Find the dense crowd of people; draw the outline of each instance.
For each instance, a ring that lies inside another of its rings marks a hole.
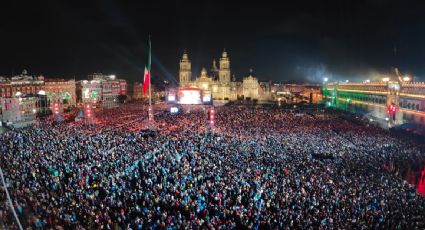
[[[0,136],[0,165],[5,175],[16,212],[25,228],[40,229],[56,228],[71,229],[260,229],[425,229],[425,199],[416,193],[415,186],[408,183],[400,176],[398,164],[424,159],[424,153],[417,144],[395,138],[386,130],[349,121],[343,118],[336,112],[296,112],[273,107],[227,106],[217,107],[215,125],[207,124],[205,107],[185,107],[177,114],[171,114],[164,108],[157,108],[155,117],[157,128],[155,135],[145,135],[147,107],[137,104],[131,104],[96,114],[96,127],[88,128],[72,123],[52,124],[46,121],[31,127],[6,132]],[[6,202],[5,192],[0,191],[0,228],[16,228],[16,224]]]

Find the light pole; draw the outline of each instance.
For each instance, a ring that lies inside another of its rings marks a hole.
[[[211,107],[207,110],[207,120],[210,127],[211,128],[215,127],[214,126],[216,114],[214,107],[213,106]]]
[[[55,95],[55,97],[51,99],[53,99],[53,115],[56,121],[58,122],[62,122],[64,119],[63,114],[63,110],[62,97],[61,99],[60,95]]]
[[[90,102],[86,102],[88,103],[85,103],[84,107],[85,111],[84,110],[85,123],[88,127],[89,126],[93,123],[93,116],[92,107]]]

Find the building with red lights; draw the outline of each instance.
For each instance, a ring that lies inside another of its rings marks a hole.
[[[119,79],[117,80],[119,83],[119,95],[124,96],[128,96],[127,87],[128,87],[127,82],[127,81],[123,79]]]
[[[0,77],[0,97],[4,98],[15,97],[18,93],[19,95],[34,94],[38,94],[44,87],[44,77],[40,76],[41,77],[36,77],[28,75],[26,70],[22,70],[24,71],[19,75],[14,76],[10,78]]]
[[[112,108],[118,106],[119,102],[119,96],[127,96],[127,81],[123,79],[116,79],[115,75],[104,75],[101,73],[94,73],[88,76],[89,80],[84,80],[80,82],[81,86],[81,93],[82,103],[86,104],[89,103],[93,104],[93,107]]]
[[[47,97],[48,103],[48,105],[51,105],[51,102],[57,100],[61,101],[61,103],[66,109],[66,107],[75,106],[77,101],[76,90],[76,84],[75,80],[71,80],[47,78],[45,79],[44,80],[44,88],[43,88]]]

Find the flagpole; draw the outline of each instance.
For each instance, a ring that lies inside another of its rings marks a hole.
[[[152,103],[151,86],[151,64],[152,66],[151,60],[149,60],[150,65],[149,66],[149,87],[148,85],[149,91],[149,102],[148,115],[149,125],[151,126],[154,119],[153,114]],[[149,34],[149,50],[150,54],[149,55],[149,59],[152,59],[151,58],[151,39]]]

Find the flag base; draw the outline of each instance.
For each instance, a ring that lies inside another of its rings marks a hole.
[[[154,119],[154,115],[152,106],[150,105],[148,109],[148,122],[147,120],[148,124],[147,125],[148,129],[152,130],[156,130],[157,127],[155,122]]]

